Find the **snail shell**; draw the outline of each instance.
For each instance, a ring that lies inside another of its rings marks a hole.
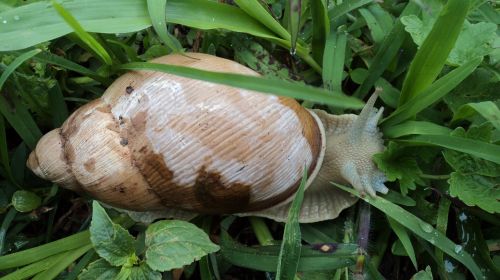
[[[329,145],[342,145],[342,137],[331,138],[338,140],[326,142],[328,134],[345,133],[355,126],[356,115],[331,116],[321,111],[314,112],[304,109],[295,100],[152,71],[138,71],[124,74],[109,87],[102,97],[86,104],[73,113],[62,126],[46,134],[29,157],[28,166],[37,175],[72,190],[84,192],[101,201],[120,208],[138,211],[177,209],[202,213],[250,213],[282,220],[286,218],[287,205],[298,187],[305,167],[308,171],[308,186],[316,186],[305,199],[301,220],[309,222],[331,218],[353,203],[354,199],[329,185],[330,180],[351,184],[372,194],[374,188],[383,191],[383,175],[373,167],[370,155],[383,149],[374,118],[379,118],[382,110],[374,115],[373,102],[366,111],[367,119],[358,130],[367,131],[366,124],[371,121],[371,133],[377,136],[369,152],[369,177],[363,175],[355,161],[347,164],[336,163],[343,152],[326,152]],[[187,55],[167,55],[152,62],[186,66],[205,70],[253,75],[257,73],[235,62],[205,54],[191,53]],[[358,176],[359,181],[343,178],[349,176]]]

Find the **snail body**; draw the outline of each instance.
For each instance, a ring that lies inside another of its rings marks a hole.
[[[114,82],[101,97],[79,108],[58,128],[46,134],[31,154],[27,164],[35,174],[69,189],[85,193],[112,206],[137,211],[149,211],[171,209],[200,213],[245,213],[273,218],[280,221],[285,220],[289,203],[298,187],[305,167],[308,174],[307,190],[300,220],[304,222],[312,222],[336,217],[340,211],[356,202],[353,198],[331,186],[329,182],[349,183],[359,190],[374,195],[376,190],[388,191],[383,185],[384,177],[371,160],[371,155],[382,150],[383,146],[376,125],[382,111],[372,108],[376,97],[371,99],[359,117],[355,115],[332,116],[322,111],[309,111],[299,105],[295,100],[157,72],[141,71],[126,73]],[[152,62],[186,66],[205,70],[253,75],[257,73],[235,62],[208,55],[191,53],[187,55],[170,55],[156,59]]]

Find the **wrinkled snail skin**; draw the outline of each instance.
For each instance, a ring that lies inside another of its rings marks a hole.
[[[109,87],[102,97],[81,107],[70,116],[61,127],[45,134],[29,157],[27,165],[37,175],[72,190],[85,193],[115,207],[138,211],[173,209],[203,213],[240,213],[244,215],[258,215],[281,221],[285,220],[290,202],[299,185],[304,167],[308,168],[308,185],[300,219],[303,223],[335,218],[341,210],[353,204],[355,199],[330,185],[330,181],[352,185],[362,192],[375,196],[375,191],[386,192],[383,175],[373,164],[370,156],[384,149],[376,124],[383,111],[372,108],[377,95],[371,98],[359,116],[353,115],[332,116],[320,110],[307,111],[294,100],[158,72],[141,71],[124,74]],[[190,53],[186,55],[170,55],[153,60],[153,62],[193,67],[204,70],[254,75],[259,74],[235,62],[204,54]]]

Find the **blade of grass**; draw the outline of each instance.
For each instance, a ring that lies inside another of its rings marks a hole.
[[[26,279],[35,275],[43,271],[57,263],[61,261],[65,257],[65,253],[58,253],[60,254],[53,255],[46,258],[30,264],[15,271],[1,278],[3,280],[13,280]]]
[[[399,102],[400,106],[406,103],[417,96],[423,95],[423,91],[427,89],[438,75],[443,67],[449,54],[454,46],[460,32],[468,11],[469,4],[470,0],[449,0],[443,8],[439,15],[430,32],[417,52],[411,64],[404,81]]]
[[[325,51],[326,39],[330,32],[330,27],[328,15],[327,4],[325,0],[314,0],[310,2],[312,22],[313,26],[312,40],[311,44],[312,54],[314,59],[319,62],[323,61],[323,54]]]
[[[371,88],[389,66],[393,59],[400,50],[402,44],[407,35],[404,29],[404,25],[401,23],[400,18],[407,15],[416,14],[420,8],[414,1],[410,1],[394,24],[391,30],[382,42],[368,69],[368,76],[364,79],[362,84],[359,87],[354,94],[354,96],[361,98],[365,97]]]
[[[49,91],[49,107],[52,114],[52,125],[55,127],[60,127],[65,120],[66,120],[69,115],[67,107],[65,102],[64,97],[58,84],[56,83]]]
[[[454,243],[443,234],[427,223],[399,206],[388,201],[381,197],[372,198],[366,196],[362,198],[356,190],[334,183],[333,184],[341,189],[350,193],[362,199],[381,211],[391,218],[396,220],[403,226],[416,235],[426,240],[434,246],[439,248],[452,257],[467,267],[477,280],[485,279],[480,269],[474,261],[469,253],[462,250],[457,250],[457,248],[462,248],[459,245]]]
[[[95,254],[95,250],[89,250],[80,260],[71,270],[71,272],[63,279],[66,280],[75,280],[83,269],[88,265],[93,258]]]
[[[391,24],[392,20],[388,14],[389,18],[389,23],[385,20],[373,12],[375,7],[378,7],[378,12],[386,12],[377,5],[373,4],[368,7],[360,9],[358,10],[361,15],[365,20],[373,40],[374,44],[378,45],[379,43],[383,41],[387,34],[392,28]]]
[[[8,151],[7,140],[6,130],[4,118],[1,114],[0,116],[0,159],[3,167],[7,174],[8,179],[14,184],[17,185],[15,181],[13,176],[12,171],[10,164]],[[0,255],[1,253],[1,239],[0,241]]]
[[[246,13],[253,18],[261,23],[276,34],[281,38],[286,40],[290,40],[291,36],[286,29],[282,27],[280,23],[262,6],[258,0],[235,0],[234,2]]]
[[[5,242],[5,238],[7,234],[8,228],[9,228],[11,223],[18,212],[17,211],[14,207],[11,207],[5,216],[2,222],[0,229],[0,255],[3,255],[4,248],[3,247]]]
[[[445,197],[441,197],[438,208],[437,218],[436,225],[436,229],[442,233],[442,234],[446,235],[447,228],[448,224],[449,211],[451,203],[452,202]],[[444,256],[443,251],[436,247],[434,252],[437,260],[439,263],[444,264]]]
[[[107,39],[107,42],[118,46],[121,47],[126,54],[127,60],[133,62],[140,61],[139,57],[138,57],[136,52],[134,48],[122,42],[117,40]]]
[[[51,266],[46,270],[36,275],[32,280],[37,280],[54,279],[65,269],[92,248],[92,244],[87,244],[77,249],[71,250],[63,254],[62,259]]]
[[[368,4],[373,3],[373,0],[352,0],[350,1],[345,1],[338,5],[333,5],[331,9],[329,11],[329,15],[330,21],[334,20],[358,8]]]
[[[182,47],[179,41],[167,31],[166,12],[167,0],[147,0],[147,4],[148,10],[151,20],[153,27],[156,32],[165,45],[173,51],[176,52],[182,52]]]
[[[500,111],[495,103],[491,101],[483,101],[485,102],[474,103],[470,103],[462,105],[455,113],[451,122],[452,123],[462,119],[466,119],[472,117],[475,113],[479,114],[492,124],[496,129],[500,130]]]
[[[389,223],[389,224],[398,237],[412,263],[413,264],[415,269],[418,270],[418,265],[416,260],[415,251],[414,251],[412,243],[408,234],[405,228],[395,220],[392,218],[388,216],[386,216]]]
[[[179,66],[151,63],[130,63],[119,66],[120,69],[133,70],[153,70],[205,81],[223,84],[240,88],[257,91],[264,93],[275,94],[295,98],[309,100],[315,102],[327,104],[340,108],[348,108],[357,109],[362,108],[363,102],[355,98],[344,95],[340,93],[336,93],[332,94],[320,89],[295,83],[272,79],[227,73],[219,73]]]
[[[24,53],[16,58],[13,62],[9,64],[9,65],[5,70],[0,77],[0,90],[2,89],[3,85],[7,79],[15,70],[16,69],[27,60],[31,58],[37,54],[41,52],[41,50],[39,49],[35,49]]]
[[[402,139],[396,139],[395,141],[418,145],[420,144],[438,146],[466,153],[500,164],[500,146],[480,141],[465,138],[446,135],[417,135]]]
[[[285,12],[288,16],[288,32],[291,37],[290,41],[291,43],[290,52],[293,56],[296,52],[296,47],[298,35],[300,27],[300,19],[302,11],[301,7],[302,1],[300,0],[287,0],[285,10]]]
[[[72,14],[61,5],[54,0],[51,1],[53,6],[60,16],[65,20],[68,25],[70,25],[73,30],[76,34],[86,45],[90,47],[102,62],[108,65],[112,65],[113,62],[110,56],[102,45],[93,37],[88,33],[85,30],[75,18]]]
[[[323,70],[322,75],[324,86],[329,90],[333,91],[342,92],[342,85],[341,87],[345,58],[345,54],[347,43],[347,35],[344,26],[342,26],[335,30],[332,29],[327,37],[323,57]]]
[[[425,135],[429,134],[436,135],[449,135],[452,131],[450,128],[438,125],[434,123],[422,121],[407,121],[397,125],[395,125],[383,130],[384,136],[388,138],[396,138],[409,135]]]
[[[19,135],[22,139],[30,148],[30,149],[34,149],[38,140],[42,135],[42,134],[25,105],[22,102],[17,96],[13,96],[5,91],[0,95],[0,112],[10,124]]]
[[[307,179],[307,169],[304,168],[302,179],[298,190],[294,198],[291,206],[288,212],[288,216],[283,235],[283,240],[281,244],[276,273],[276,279],[294,279],[298,267],[301,251],[301,235],[299,221],[298,221],[304,195],[304,190]]]
[[[18,267],[36,262],[46,258],[66,251],[75,249],[90,244],[90,235],[88,230],[83,232],[82,232],[40,246],[0,257],[0,270],[5,270],[3,269]]]
[[[478,58],[470,61],[455,69],[438,80],[436,81],[417,97],[414,98],[410,101],[400,106],[389,116],[381,121],[381,125],[383,129],[402,122],[403,121],[411,118],[424,109],[430,106],[442,98],[454,88],[476,69],[477,66],[481,63],[482,59]]]

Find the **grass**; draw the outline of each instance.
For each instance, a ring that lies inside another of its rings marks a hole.
[[[500,127],[499,123],[500,59],[496,27],[500,18],[497,8],[487,1],[467,0],[430,1],[334,1],[330,0],[304,1],[225,1],[191,0],[148,1],[138,0],[33,1],[10,0],[0,4],[0,275],[1,279],[74,279],[99,259],[89,237],[92,200],[39,179],[25,167],[26,158],[43,134],[60,125],[68,115],[86,102],[99,97],[115,78],[129,70],[153,70],[298,99],[306,107],[320,108],[336,114],[357,113],[376,86],[383,90],[376,107],[385,106],[384,117],[379,125],[384,135],[386,150],[373,159],[388,178],[389,194],[376,199],[363,198],[336,219],[312,224],[298,224],[296,204],[286,224],[255,217],[200,216],[191,221],[206,232],[221,249],[179,270],[160,272],[151,270],[143,261],[146,227],[109,211],[112,219],[124,222],[135,243],[135,257],[121,267],[100,266],[112,276],[134,279],[141,273],[150,277],[175,277],[181,273],[183,279],[224,279],[230,277],[241,279],[259,279],[277,277],[284,279],[408,279],[412,277],[447,279],[500,279],[500,256],[497,244],[500,239]],[[203,52],[235,60],[261,73],[263,77],[248,77],[235,74],[220,74],[177,66],[153,64],[146,61],[173,52]],[[11,199],[19,189],[43,202],[31,207],[27,198],[22,211]],[[332,185],[357,195],[352,188]]]

